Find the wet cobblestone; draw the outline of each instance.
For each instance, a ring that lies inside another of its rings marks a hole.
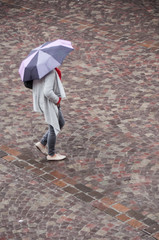
[[[89,239],[93,240],[104,239],[108,240],[115,239],[148,240],[159,239],[158,184],[159,167],[158,160],[159,153],[158,149],[159,143],[158,105],[159,99],[158,89],[159,65],[159,5],[157,1],[113,0],[86,1],[80,0],[55,1],[49,0],[37,1],[1,0],[0,5],[1,56],[0,63],[1,137],[0,156],[0,184],[1,211],[0,240],[61,239]],[[67,99],[62,104],[66,125],[58,137],[57,149],[66,153],[68,159],[63,162],[48,162],[34,147],[34,143],[40,139],[47,127],[42,116],[32,112],[32,95],[30,90],[25,89],[19,77],[18,70],[21,61],[31,49],[43,43],[59,38],[71,40],[76,51],[69,55],[61,67],[63,83],[67,94]]]

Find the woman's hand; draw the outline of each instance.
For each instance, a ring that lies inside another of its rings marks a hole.
[[[58,109],[60,107],[61,99],[61,97],[59,97],[59,100],[56,105],[57,105]]]

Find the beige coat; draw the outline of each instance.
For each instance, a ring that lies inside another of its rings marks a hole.
[[[64,89],[60,79],[55,69],[53,71],[43,78],[39,80],[34,80],[33,83],[33,109],[35,112],[39,112],[44,114],[45,120],[48,124],[53,126],[56,135],[60,132],[60,128],[58,118],[58,108],[56,104],[58,103],[59,99],[59,97],[64,98],[66,97]]]

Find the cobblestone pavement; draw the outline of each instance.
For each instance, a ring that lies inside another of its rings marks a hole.
[[[159,93],[159,2],[152,0],[92,0],[88,1],[82,0],[44,0],[40,1],[0,0],[0,29],[1,33],[0,54],[0,72],[1,126],[0,135],[1,139],[0,152],[0,219],[0,240],[32,240],[65,239],[116,240],[120,239],[135,240],[148,240],[159,239],[159,196],[158,192],[159,178],[159,125],[158,121]],[[75,50],[67,58],[61,67],[63,82],[67,95],[67,100],[63,101],[62,107],[66,122],[65,127],[58,137],[57,142],[57,150],[67,155],[67,160],[60,162],[49,162],[35,149],[34,145],[41,137],[47,128],[42,116],[32,111],[32,91],[24,88],[17,70],[21,62],[31,49],[45,42],[54,40],[59,38],[71,40]]]

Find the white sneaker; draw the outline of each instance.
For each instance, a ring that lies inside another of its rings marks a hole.
[[[57,161],[63,160],[67,157],[65,155],[57,154],[52,155],[54,156],[47,155],[47,160],[50,160]]]
[[[46,147],[39,142],[38,141],[35,145],[39,151],[40,150],[43,154],[47,155],[48,154],[47,151]]]

